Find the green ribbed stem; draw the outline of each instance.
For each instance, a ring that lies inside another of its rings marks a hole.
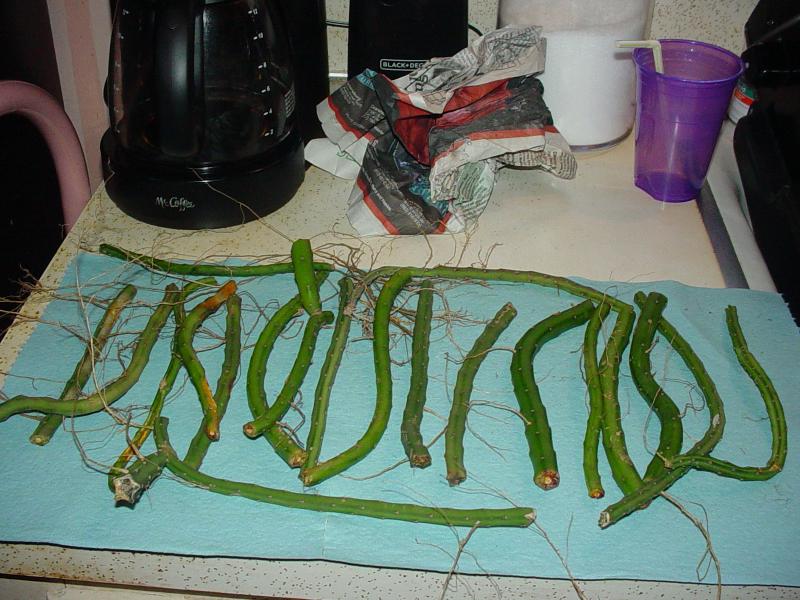
[[[299,294],[277,310],[268,321],[254,345],[248,368],[246,384],[248,405],[254,418],[262,416],[269,408],[264,387],[268,359],[279,337],[295,316],[303,310]],[[276,454],[289,466],[294,468],[302,466],[306,459],[306,452],[278,424],[264,431],[263,436],[273,448]],[[317,281],[320,286],[328,275],[326,271],[317,274]]]
[[[150,488],[153,483],[161,474],[167,462],[165,454],[159,451],[142,458],[131,465],[126,474],[115,478],[113,482],[116,503],[133,506],[137,503],[143,492]]]
[[[658,330],[676,351],[692,373],[705,399],[709,412],[709,425],[703,437],[685,454],[692,456],[706,456],[716,447],[723,434],[725,425],[725,416],[723,404],[713,381],[707,372],[702,362],[687,342],[663,316],[658,323]],[[645,483],[638,489],[607,508],[601,513],[599,523],[602,528],[612,525],[633,512],[649,505],[652,500],[676,482],[688,471],[688,467],[670,469],[658,478]],[[647,297],[640,292],[635,295],[635,301],[641,309],[644,305]]]
[[[348,301],[353,289],[353,281],[347,277],[342,277],[339,281],[339,304],[336,322],[326,357],[322,367],[315,393],[314,403],[306,445],[307,456],[302,468],[307,469],[318,464],[323,442],[326,426],[331,393],[339,367],[341,363],[352,323],[352,312],[348,308]]]
[[[169,442],[167,430],[168,421],[162,417],[157,423],[155,433],[158,448],[168,469],[177,477],[195,486],[220,494],[246,498],[256,501],[290,508],[344,514],[357,516],[450,526],[470,527],[528,527],[535,519],[535,509],[525,507],[500,509],[459,509],[424,506],[345,497],[335,497],[278,490],[253,484],[226,480],[207,475],[189,467],[179,460]]]
[[[0,423],[14,415],[22,413],[35,412],[73,417],[96,413],[105,409],[120,399],[138,380],[149,359],[150,354],[168,317],[172,307],[177,300],[179,293],[176,287],[171,284],[167,286],[164,298],[152,314],[137,341],[128,366],[120,376],[101,389],[84,398],[69,402],[63,402],[55,398],[20,395],[0,404]]]
[[[633,310],[629,305],[598,290],[565,278],[532,271],[525,271],[501,269],[486,269],[466,267],[449,267],[441,266],[432,268],[385,266],[371,271],[364,276],[360,285],[356,287],[351,302],[352,307],[367,287],[380,279],[388,277],[400,271],[406,272],[410,277],[420,278],[459,280],[494,281],[513,283],[529,283],[566,292],[579,297],[592,300],[598,305],[604,302],[608,303],[614,311]]]
[[[772,478],[784,468],[788,449],[788,431],[783,407],[779,396],[766,372],[749,349],[740,325],[736,308],[730,305],[726,310],[726,320],[735,353],[740,364],[759,390],[769,419],[772,437],[771,446],[771,454],[765,465],[757,467],[737,465],[733,463],[708,456],[681,456],[672,461],[672,468],[678,469],[688,467],[743,481],[764,481]]]
[[[302,481],[307,486],[315,485],[340,473],[361,460],[373,450],[384,434],[392,408],[392,390],[389,325],[392,308],[396,297],[411,278],[411,271],[402,269],[393,274],[383,287],[375,307],[373,329],[373,351],[377,392],[374,412],[366,431],[354,445],[332,458],[305,470],[301,474]],[[360,285],[361,292],[365,289]]]
[[[99,248],[100,253],[113,258],[137,264],[154,271],[171,274],[194,276],[243,277],[257,277],[293,273],[295,268],[291,262],[266,265],[249,265],[235,266],[220,264],[180,263],[155,258],[142,254],[130,251],[108,244],[101,244]],[[333,270],[332,265],[321,263],[313,263],[314,270],[329,272]]]
[[[634,310],[627,306],[619,312],[616,323],[599,363],[600,384],[603,396],[602,440],[606,456],[614,479],[621,491],[626,495],[631,493],[641,486],[642,480],[628,452],[622,424],[622,418],[618,398],[619,373],[623,352],[629,340],[634,320]]]
[[[92,374],[94,366],[101,356],[106,343],[122,311],[133,299],[138,291],[131,285],[126,285],[110,303],[103,316],[98,324],[84,353],[66,384],[59,398],[61,401],[70,402],[78,399],[81,392]],[[64,418],[60,415],[47,415],[38,425],[30,437],[32,443],[41,446],[48,444],[55,433],[62,425]]]
[[[595,311],[594,305],[589,299],[569,309],[555,314],[532,326],[520,339],[516,345],[511,364],[511,376],[521,415],[525,422],[524,432],[529,449],[529,457],[534,469],[533,482],[543,490],[549,490],[558,486],[560,477],[547,414],[534,376],[533,361],[539,350],[549,341],[569,330],[585,324]]]
[[[659,445],[645,472],[644,481],[649,481],[657,478],[666,472],[665,462],[668,462],[680,453],[683,440],[683,431],[680,411],[674,402],[655,380],[650,359],[650,351],[653,346],[659,320],[667,304],[667,298],[658,292],[649,294],[640,314],[632,339],[629,361],[633,380],[638,390],[658,419],[660,424]]]
[[[241,298],[235,294],[226,299],[226,312],[225,346],[223,364],[217,383],[214,395],[217,407],[217,418],[219,423],[225,415],[229,402],[232,389],[239,370],[241,354]],[[199,469],[207,453],[212,441],[207,434],[209,424],[205,418],[192,440],[183,461],[191,467]]]
[[[292,244],[291,251],[291,255],[295,281],[298,289],[303,306],[307,313],[312,316],[320,313],[322,309],[318,288],[315,281],[313,257],[313,252],[309,240],[305,239],[298,239]]]
[[[128,445],[109,470],[108,477],[108,486],[113,493],[119,487],[115,483],[115,479],[127,473],[126,467],[132,458],[140,453],[140,450],[148,438],[156,420],[160,415],[166,398],[171,391],[182,366],[182,362],[174,346],[176,338],[173,338],[173,345],[169,364],[165,373],[160,382],[152,403],[144,422]],[[176,331],[179,329],[185,318],[184,303],[190,294],[200,288],[216,286],[217,282],[212,278],[205,278],[185,285],[180,294],[177,302],[173,307],[173,315]]]
[[[599,333],[604,322],[610,311],[610,304],[604,301],[598,307],[590,319],[585,332],[583,348],[583,365],[589,398],[589,412],[583,446],[583,467],[585,483],[589,497],[596,499],[602,498],[605,494],[598,468],[598,452],[603,416],[603,397],[598,365],[597,348]]]
[[[318,336],[322,327],[333,322],[334,316],[330,311],[311,314],[306,324],[297,356],[281,390],[272,405],[262,414],[246,424],[243,428],[245,434],[252,439],[261,435],[270,428],[275,427],[288,411],[303,382],[312,362]]]
[[[446,478],[451,486],[458,485],[468,478],[464,462],[464,449],[463,442],[474,379],[481,365],[499,337],[517,315],[515,307],[507,302],[496,314],[477,338],[461,364],[454,387],[452,403],[445,435],[445,450]]]
[[[225,284],[212,296],[201,302],[190,311],[177,332],[176,348],[182,360],[191,381],[197,392],[199,401],[204,415],[205,432],[210,440],[219,440],[219,411],[216,400],[208,382],[204,368],[193,347],[193,339],[201,323],[223,305],[231,295],[235,294],[237,287],[232,280]]]
[[[421,283],[418,295],[412,343],[410,386],[401,424],[401,442],[412,467],[425,468],[431,464],[431,457],[422,437],[420,429],[426,402],[429,359],[429,348],[434,294],[433,285],[429,279]]]

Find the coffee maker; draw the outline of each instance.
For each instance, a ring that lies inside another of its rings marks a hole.
[[[305,168],[298,113],[307,118],[308,108],[327,94],[327,88],[308,93],[309,81],[304,81],[302,98],[298,98],[296,61],[305,61],[302,73],[324,73],[327,86],[327,56],[303,56],[292,49],[304,47],[302,36],[324,34],[324,0],[293,0],[297,4],[315,5],[302,24],[288,17],[280,0],[118,0],[115,8],[106,96],[111,124],[101,143],[107,193],[123,212],[146,223],[180,229],[220,228],[240,224],[276,211],[293,197],[303,180]],[[308,68],[308,61],[326,62],[315,70]]]

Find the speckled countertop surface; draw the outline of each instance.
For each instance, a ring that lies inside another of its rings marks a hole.
[[[607,152],[580,156],[576,180],[560,180],[540,170],[502,170],[491,202],[478,224],[464,233],[455,235],[357,238],[345,215],[352,183],[311,167],[297,196],[290,203],[265,218],[240,226],[204,232],[170,230],[139,223],[120,212],[101,189],[95,194],[65,245],[65,251],[95,247],[104,241],[159,256],[215,262],[232,255],[267,259],[287,256],[292,239],[309,237],[314,247],[341,254],[356,246],[363,251],[359,265],[410,263],[472,264],[479,262],[496,267],[535,269],[560,275],[574,275],[598,279],[674,279],[692,285],[717,287],[723,285],[694,202],[661,204],[633,186],[633,141],[631,136],[620,145]],[[646,233],[647,243],[631,233]]]

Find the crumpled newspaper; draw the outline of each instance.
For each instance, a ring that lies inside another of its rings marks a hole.
[[[316,108],[327,140],[312,140],[306,148],[306,159],[337,176],[356,179],[347,214],[359,235],[396,234],[422,234],[460,231],[483,212],[493,192],[497,170],[503,166],[540,167],[562,178],[574,178],[577,164],[566,143],[553,124],[551,115],[542,98],[542,85],[534,75],[544,69],[545,43],[539,27],[505,27],[481,37],[453,57],[433,60],[409,75],[394,81],[368,70],[348,82]]]

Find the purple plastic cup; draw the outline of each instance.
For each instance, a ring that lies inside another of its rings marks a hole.
[[[693,199],[697,196],[705,178],[719,134],[736,82],[743,70],[742,59],[725,49],[703,42],[684,40],[660,40],[663,54],[664,74],[656,73],[652,50],[641,48],[634,50],[633,55],[637,73],[637,104],[635,128],[635,185],[656,199],[669,202],[681,202]]]

